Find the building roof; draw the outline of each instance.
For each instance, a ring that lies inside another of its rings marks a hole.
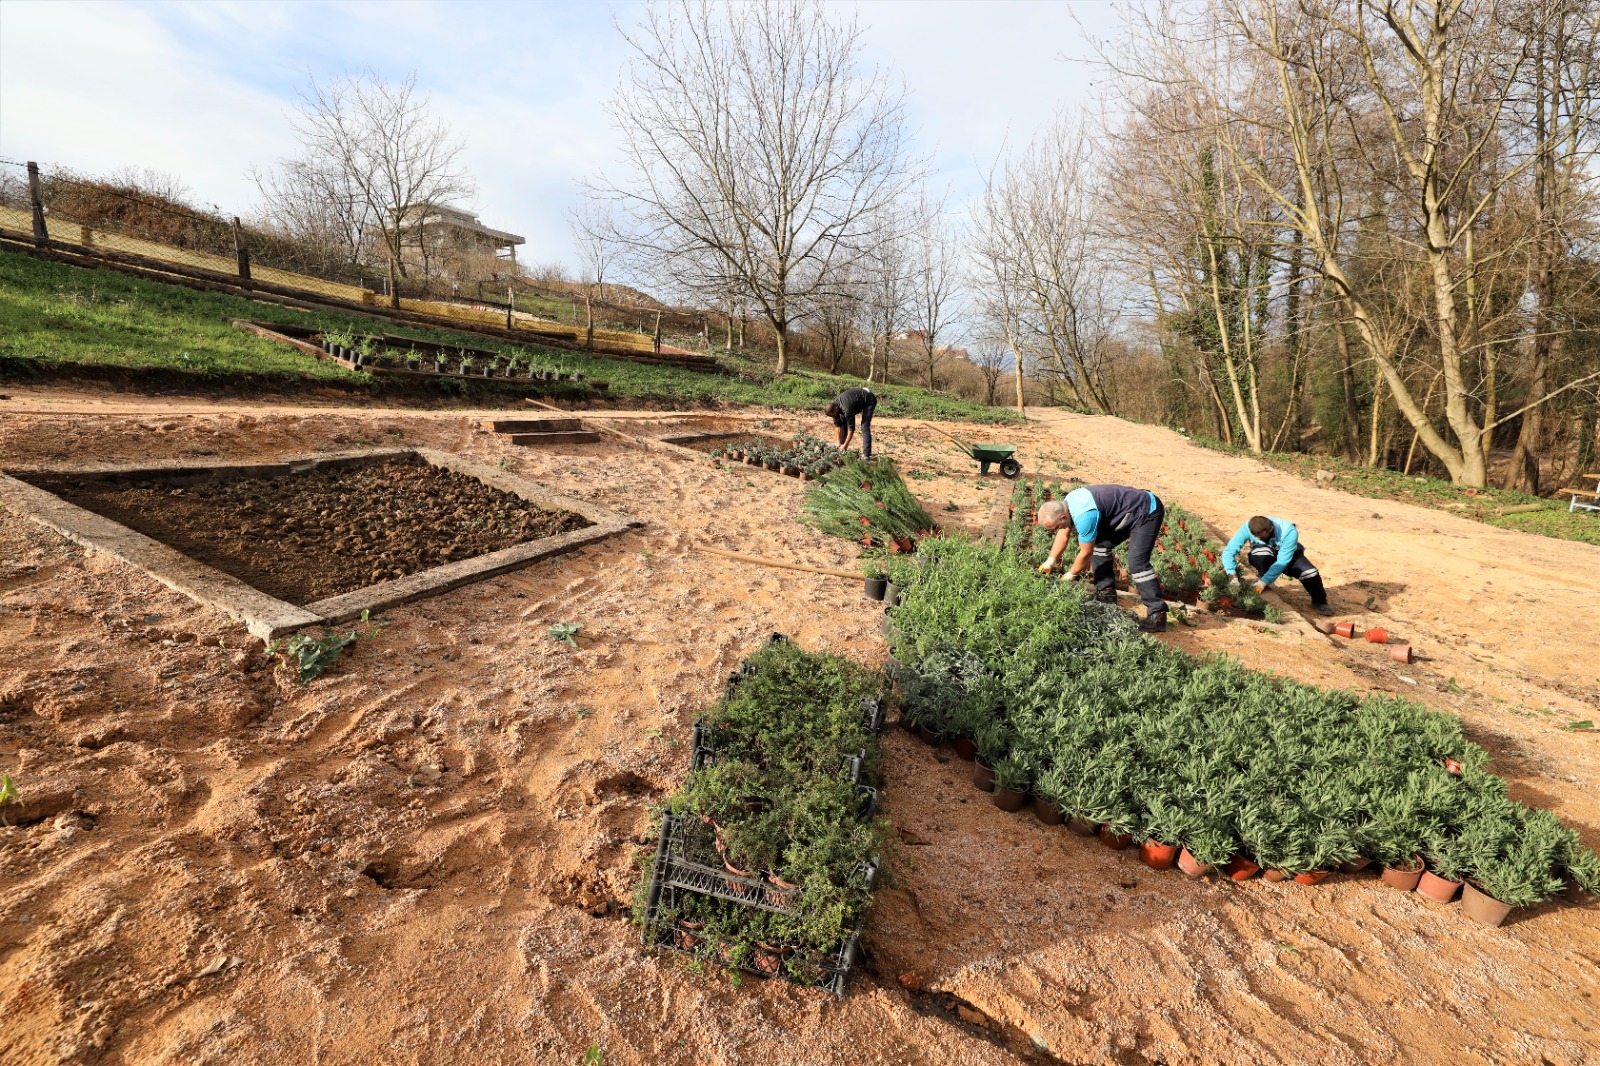
[[[460,209],[441,205],[432,205],[427,208],[428,212],[421,220],[422,227],[446,227],[473,233],[496,241],[501,245],[520,245],[526,243],[525,238],[519,235],[485,226],[479,220],[479,216],[475,213]],[[408,217],[418,208],[414,205],[403,212],[402,216],[408,226],[417,224],[414,219]]]

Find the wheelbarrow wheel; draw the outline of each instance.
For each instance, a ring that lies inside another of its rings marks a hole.
[[[1014,459],[1009,458],[1002,461],[999,469],[1003,477],[1009,480],[1018,477],[1022,470],[1021,464]]]

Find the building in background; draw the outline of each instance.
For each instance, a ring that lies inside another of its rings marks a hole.
[[[432,205],[412,205],[401,216],[401,262],[406,274],[414,277],[482,281],[514,278],[516,274],[516,247],[525,243],[525,237],[483,225],[476,213],[452,207]]]

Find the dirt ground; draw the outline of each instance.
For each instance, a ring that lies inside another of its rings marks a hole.
[[[334,469],[326,468],[271,478],[259,477],[179,486],[166,479],[43,477],[33,483],[81,507],[114,520],[286,602],[303,605],[430,568],[591,525],[584,517],[565,511],[544,509],[467,476],[413,459]]]
[[[1544,905],[1493,931],[1366,877],[1333,876],[1319,886],[1196,883],[994,806],[965,782],[966,763],[891,729],[886,809],[904,835],[868,938],[869,956],[843,1002],[788,985],[692,972],[681,960],[644,953],[624,911],[651,828],[646,808],[684,778],[689,724],[737,662],[776,629],[808,646],[883,661],[877,606],[840,578],[761,568],[692,550],[695,543],[829,566],[852,566],[853,550],[797,522],[805,487],[788,477],[615,443],[514,449],[477,427],[481,413],[145,400],[12,387],[0,407],[0,468],[208,456],[267,461],[360,445],[409,443],[456,451],[648,522],[602,545],[387,612],[329,673],[302,688],[237,627],[116,561],[0,513],[0,765],[22,793],[0,835],[0,1061],[7,1063],[580,1063],[592,1045],[616,1064],[1401,1063],[1600,1063],[1600,906]],[[1351,497],[1149,427],[1048,412],[1022,430],[950,430],[1017,444],[1030,471],[1145,486],[1203,516],[1221,537],[1257,510],[1294,519],[1343,617],[1386,626],[1427,657],[1400,667],[1378,647],[1323,637],[1308,626],[1298,587],[1274,594],[1290,613],[1285,625],[1206,618],[1162,638],[1318,683],[1401,692],[1460,715],[1522,800],[1551,807],[1600,847],[1600,733],[1565,727],[1598,714],[1600,549],[1482,526],[1439,512]],[[999,485],[920,424],[879,418],[881,448],[905,462],[912,487],[942,522],[978,531]],[[590,421],[648,434],[818,427],[789,417],[604,413]],[[583,623],[576,650],[547,636],[561,622]]]

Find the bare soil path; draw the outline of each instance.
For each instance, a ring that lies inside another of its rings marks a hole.
[[[194,402],[14,388],[0,406],[0,468],[198,456],[269,460],[360,445],[412,443],[455,451],[647,520],[648,527],[577,554],[394,610],[323,677],[302,688],[238,629],[122,565],[0,514],[0,766],[23,790],[15,827],[0,830],[0,1060],[9,1063],[578,1063],[592,1043],[616,1064],[1335,1063],[1600,1063],[1600,909],[1548,905],[1493,931],[1364,878],[1335,877],[1316,888],[1194,883],[994,807],[963,781],[966,765],[895,730],[889,738],[888,813],[908,834],[876,913],[869,960],[843,1003],[785,985],[696,974],[677,960],[644,954],[623,913],[651,827],[647,809],[684,777],[688,726],[736,662],[777,629],[810,646],[882,661],[876,607],[841,579],[759,568],[691,551],[693,543],[850,568],[854,551],[798,523],[803,486],[784,477],[610,443],[514,449],[477,428],[485,412]],[[1165,638],[1320,683],[1395,690],[1460,714],[1521,798],[1550,806],[1600,845],[1600,735],[1562,727],[1598,713],[1594,608],[1600,549],[1494,529],[1414,507],[1358,499],[1186,443],[1165,430],[1048,412],[1026,427],[958,432],[1021,444],[1024,463],[1053,475],[1145,485],[1203,515],[1222,536],[1257,509],[1296,520],[1348,617],[1385,622],[1431,658],[1402,668],[1373,647],[1320,637],[1296,613],[1285,626],[1205,620]],[[957,529],[982,529],[998,484],[919,424],[885,420],[880,435],[932,512]],[[757,428],[763,415],[584,412],[647,432]],[[557,622],[584,623],[576,650],[546,635]],[[818,426],[771,414],[771,433]]]

